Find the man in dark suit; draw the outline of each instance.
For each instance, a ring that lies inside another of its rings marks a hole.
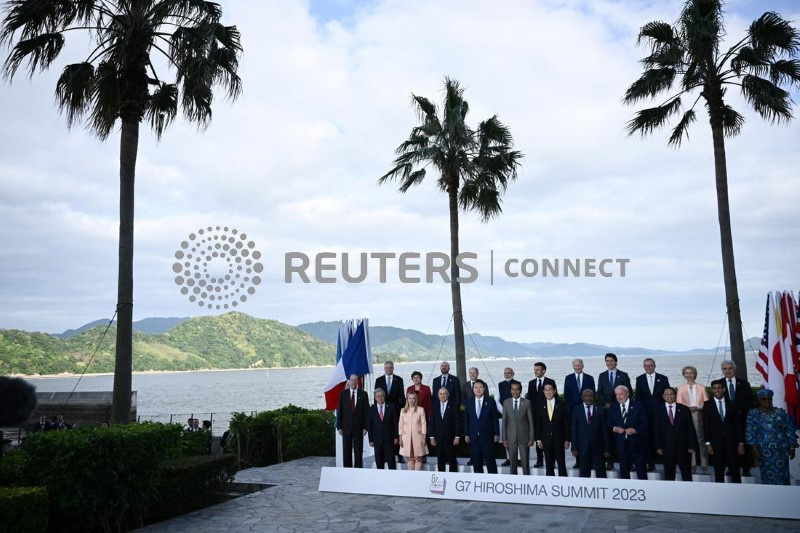
[[[499,440],[498,414],[494,399],[485,395],[486,387],[484,381],[478,380],[473,387],[474,396],[465,406],[465,440],[470,446],[471,459],[474,473],[483,473],[483,466],[485,461],[488,473],[497,473],[497,467],[494,446]]]
[[[605,423],[605,409],[601,406],[595,406],[594,391],[585,388],[582,393],[582,400],[581,404],[572,408],[571,413],[571,427],[570,431],[571,441],[571,449],[573,456],[581,457],[579,476],[586,478],[591,477],[591,471],[594,467],[596,478],[607,478],[604,457],[610,457],[611,442],[610,435]]]
[[[533,413],[530,402],[521,397],[522,385],[516,381],[511,384],[511,397],[503,402],[502,432],[504,445],[510,458],[510,473],[516,475],[518,471],[518,464],[521,460],[523,475],[530,475],[529,451],[534,439],[534,426]]]
[[[736,377],[736,366],[732,361],[726,360],[721,363],[721,369],[724,377],[711,383],[722,383],[725,387],[725,398],[733,401],[737,409],[742,427],[746,429],[746,422],[748,414],[752,407],[753,400],[752,395],[752,390],[750,384],[747,380]],[[742,469],[742,475],[746,476],[750,476],[750,469],[752,466],[752,453],[749,446],[745,446],[745,454],[740,457],[740,465]]]
[[[555,476],[554,465],[558,465],[558,476],[567,477],[565,458],[565,450],[570,446],[569,425],[569,419],[565,403],[557,398],[555,388],[551,383],[543,386],[545,398],[536,409],[535,421],[536,448],[543,449],[547,476]]]
[[[363,438],[367,431],[369,412],[369,405],[367,393],[358,389],[359,376],[353,373],[349,378],[348,386],[340,395],[336,422],[338,433],[342,436],[343,448],[343,467],[363,468]]]
[[[405,389],[403,380],[400,376],[394,375],[394,365],[393,361],[385,361],[384,366],[385,374],[377,378],[375,384],[375,389],[382,388],[385,392],[386,402],[392,405],[396,414],[399,416],[399,412],[405,405]],[[393,454],[397,456],[397,462],[403,463],[404,459],[399,454],[399,445],[395,445]]]
[[[374,393],[375,402],[370,408],[368,427],[369,443],[374,449],[376,467],[382,470],[388,462],[388,469],[396,470],[394,446],[398,443],[398,415],[394,405],[386,402],[386,395],[383,389],[377,387]]]
[[[657,454],[663,457],[664,473],[664,479],[673,482],[676,478],[676,465],[680,469],[682,481],[692,481],[691,458],[698,448],[698,440],[689,408],[676,402],[676,392],[671,388],[667,388],[662,392],[663,403],[655,407],[652,413],[652,427],[654,435],[654,445]]]
[[[639,403],[643,404],[646,409],[652,425],[655,408],[663,404],[663,394],[666,389],[670,387],[668,378],[664,375],[655,372],[656,366],[655,360],[651,358],[646,358],[643,362],[644,373],[640,375],[636,378],[635,398]],[[654,441],[655,432],[651,429],[648,433],[646,456],[645,454],[648,471],[654,471],[656,456]]]
[[[478,380],[479,372],[476,367],[472,367],[468,369],[468,375],[469,379],[462,385],[462,392],[461,396],[462,402],[466,403],[466,401],[474,396],[473,389],[474,383]]]
[[[620,479],[630,479],[631,466],[635,465],[637,479],[647,479],[647,474],[644,455],[644,440],[647,436],[648,420],[644,407],[639,403],[630,399],[630,393],[628,387],[619,384],[615,390],[616,402],[608,408],[606,415],[607,426],[611,428],[615,440],[620,466]]]
[[[582,359],[577,358],[572,361],[572,365],[574,372],[566,376],[564,382],[564,398],[569,412],[571,413],[572,409],[576,407],[580,407],[582,403],[582,392],[585,390],[590,390],[594,393],[596,389],[593,377],[583,372],[584,364]],[[576,455],[575,468],[580,468],[581,455]]]
[[[529,380],[526,398],[531,402],[535,418],[541,404],[544,400],[544,386],[548,384],[552,385],[557,392],[555,381],[545,376],[547,368],[545,362],[536,362],[534,365],[534,379]],[[535,468],[541,468],[543,465],[543,450],[536,445],[536,459]]]
[[[504,380],[498,384],[498,393],[496,401],[498,408],[498,416],[502,418],[503,414],[505,400],[511,398],[511,388],[513,384],[519,384],[521,390],[521,383],[513,378],[514,376],[513,368],[507,367],[504,370]],[[509,448],[506,448],[507,456],[507,460],[500,466],[509,466],[510,464]],[[504,439],[504,434],[502,430],[502,421],[500,421],[501,425],[501,439]]]
[[[605,363],[608,370],[603,372],[598,376],[597,385],[597,396],[607,412],[612,404],[616,404],[615,387],[622,385],[627,386],[630,395],[632,391],[631,383],[628,374],[622,371],[617,368],[618,360],[617,356],[613,353],[607,353],[605,356]],[[613,458],[614,452],[608,460],[606,467],[610,471],[613,467]]]
[[[448,362],[442,361],[440,365],[441,375],[433,379],[432,391],[438,391],[441,387],[445,387],[448,391],[449,395],[449,401],[451,401],[460,408],[462,402],[461,397],[461,385],[457,376],[451,375],[449,374],[450,366]]]
[[[731,473],[732,483],[741,483],[740,457],[745,454],[744,435],[744,430],[734,402],[725,397],[726,387],[719,381],[714,381],[711,386],[713,398],[705,402],[703,408],[703,426],[706,450],[713,464],[715,476],[715,482],[724,484],[726,467]]]
[[[430,444],[436,447],[438,463],[437,470],[444,473],[448,464],[451,472],[458,472],[458,467],[456,447],[460,444],[461,422],[459,407],[449,400],[449,391],[443,387],[438,390],[438,399],[432,406],[430,420],[428,424],[428,435]]]

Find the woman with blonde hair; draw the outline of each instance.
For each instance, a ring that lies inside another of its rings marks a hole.
[[[692,454],[692,467],[697,474],[698,455],[703,474],[707,473],[708,461],[704,435],[702,409],[704,404],[708,399],[705,385],[696,382],[697,374],[697,370],[695,366],[687,365],[682,370],[682,374],[687,382],[678,387],[677,402],[690,408],[693,423],[698,439],[698,451]]]
[[[422,470],[422,459],[429,453],[426,442],[427,424],[425,410],[418,405],[418,397],[415,391],[409,391],[406,396],[406,404],[400,413],[398,430],[400,447],[400,454],[405,457],[408,470]]]

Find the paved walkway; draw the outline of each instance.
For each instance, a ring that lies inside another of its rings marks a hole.
[[[148,532],[250,532],[378,531],[383,532],[471,532],[493,533],[545,531],[549,533],[564,532],[644,531],[651,533],[675,531],[722,532],[800,532],[800,521],[671,513],[665,513],[511,504],[358,495],[318,492],[320,469],[324,466],[334,466],[334,458],[311,457],[267,467],[244,470],[237,474],[236,482],[272,484],[276,486],[144,528]],[[713,497],[713,485],[709,483],[709,497]]]

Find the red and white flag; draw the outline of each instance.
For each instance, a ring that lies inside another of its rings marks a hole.
[[[795,417],[800,416],[800,402],[797,386],[797,370],[800,363],[796,340],[798,331],[797,308],[791,292],[777,292],[768,295],[764,334],[756,361],[756,368],[763,378],[764,387],[774,392],[773,405],[786,409]]]
[[[785,400],[787,412],[796,419],[800,414],[798,407],[797,370],[800,357],[796,343],[796,334],[798,329],[796,304],[792,292],[786,291],[781,295],[781,320],[780,329],[783,357]]]

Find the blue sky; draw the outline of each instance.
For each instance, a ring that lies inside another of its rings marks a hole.
[[[142,129],[137,174],[134,318],[209,314],[181,294],[172,267],[181,242],[202,227],[221,225],[247,233],[263,256],[262,282],[238,310],[292,324],[368,316],[373,324],[413,328],[432,333],[451,331],[449,287],[443,283],[401,284],[393,262],[387,284],[372,273],[362,284],[284,283],[284,253],[428,252],[449,250],[447,203],[431,178],[405,195],[377,183],[416,121],[410,101],[412,92],[439,101],[443,76],[453,76],[465,85],[472,125],[495,114],[510,127],[518,148],[526,154],[518,180],[508,188],[501,216],[485,225],[470,214],[461,214],[461,248],[478,254],[479,280],[462,288],[465,316],[469,330],[519,341],[584,342],[678,349],[716,346],[725,315],[710,132],[703,112],[691,129],[691,140],[677,151],[666,146],[667,129],[646,139],[626,137],[623,127],[636,109],[621,106],[623,90],[639,75],[644,49],[634,46],[639,26],[651,20],[676,20],[679,2],[627,0],[445,1],[223,1],[225,22],[239,25],[245,52],[240,68],[245,90],[238,102],[216,101],[212,125],[204,133],[178,119],[159,144]],[[0,86],[0,302],[0,327],[58,332],[113,313],[116,297],[118,132],[103,144],[79,127],[69,131],[52,103],[58,69],[88,52],[84,43],[71,42],[52,72]],[[727,143],[732,224],[743,319],[748,336],[761,334],[767,290],[800,289],[800,254],[798,122],[773,127],[759,118],[732,92],[729,102],[747,117],[743,133]],[[488,284],[489,252],[496,258],[630,258],[626,278],[498,278]],[[728,34],[738,37],[757,14],[772,8],[793,21],[800,19],[800,5],[789,1],[729,2]]]

